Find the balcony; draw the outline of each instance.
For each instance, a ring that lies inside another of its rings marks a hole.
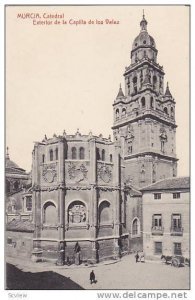
[[[183,227],[171,227],[170,230],[171,235],[174,236],[182,236],[183,234]]]
[[[152,236],[153,235],[163,235],[164,229],[162,226],[153,226],[151,229]]]

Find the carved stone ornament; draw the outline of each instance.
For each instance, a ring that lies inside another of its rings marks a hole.
[[[134,138],[134,134],[132,125],[128,125],[127,128],[127,132],[126,139],[128,139],[133,140]]]
[[[74,163],[69,163],[68,170],[69,177],[70,179],[75,181],[76,182],[80,182],[86,179],[87,177],[88,170],[84,164],[78,165]]]
[[[43,179],[47,182],[50,183],[54,182],[55,178],[57,177],[57,173],[55,165],[48,165],[46,166],[45,166],[42,172]]]
[[[160,139],[163,140],[167,141],[167,136],[166,131],[164,127],[161,127],[160,130]]]
[[[109,183],[111,181],[112,177],[112,172],[110,168],[108,167],[110,166],[103,165],[101,166],[99,166],[97,171],[98,175],[105,183]]]
[[[79,202],[74,202],[70,207],[68,211],[68,215],[69,223],[79,223],[86,222],[86,208],[84,204],[78,201]]]

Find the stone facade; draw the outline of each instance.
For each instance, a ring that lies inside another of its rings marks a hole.
[[[65,131],[61,136],[54,134],[52,138],[45,136],[43,140],[35,143],[32,155],[32,184],[20,198],[22,205],[17,219],[9,218],[8,223],[17,221],[22,223],[17,232],[17,236],[22,239],[27,234],[22,228],[29,219],[34,228],[31,233],[32,241],[32,257],[36,261],[37,257],[47,260],[51,260],[60,265],[66,264],[93,263],[108,259],[116,259],[130,252],[143,250],[143,238],[144,240],[144,249],[149,257],[153,255],[153,243],[166,239],[170,241],[170,234],[156,238],[151,232],[151,215],[160,210],[152,199],[148,199],[148,193],[143,192],[144,211],[142,205],[142,194],[139,189],[165,178],[177,176],[177,163],[175,141],[176,130],[175,115],[175,101],[170,92],[168,84],[164,92],[164,69],[157,62],[157,51],[154,39],[147,33],[147,22],[144,15],[140,25],[141,31],[134,41],[131,52],[131,63],[124,71],[125,87],[125,95],[120,85],[118,94],[113,104],[114,119],[113,128],[114,141],[101,135],[95,137],[91,132],[87,135],[83,135],[78,131],[72,135],[67,135]],[[170,218],[170,212],[161,200],[162,208],[167,219],[166,224]],[[13,227],[8,224],[10,238]],[[29,202],[31,196],[31,214],[29,210]],[[182,209],[186,209],[187,200]],[[9,249],[8,253],[15,253]],[[180,203],[174,202],[181,207]],[[167,226],[166,231],[170,233]],[[187,242],[185,247],[187,252]]]
[[[141,29],[140,33],[134,40],[131,53],[131,64],[126,68],[124,73],[125,85],[125,96],[121,87],[113,105],[114,119],[114,123],[113,127],[114,133],[114,138],[121,144],[122,156],[125,162],[125,176],[131,180],[131,183],[138,187],[143,187],[164,178],[177,176],[177,163],[175,141],[176,128],[175,119],[175,102],[170,92],[168,84],[164,93],[164,68],[157,63],[157,52],[155,41],[147,32],[147,22],[144,16],[140,24]]]
[[[180,255],[188,259],[190,254],[189,241],[189,220],[190,214],[189,209],[190,185],[188,177],[180,177],[176,178],[163,180],[142,189],[143,197],[143,246],[146,258],[154,260],[159,260],[162,254],[168,256]]]
[[[45,138],[42,142],[36,143],[33,152],[33,168],[32,173],[33,183],[33,206],[35,228],[34,245],[35,248],[40,247],[43,251],[43,257],[56,259],[59,264],[69,261],[74,261],[77,254],[76,246],[77,247],[80,261],[88,261],[95,262],[113,257],[116,258],[121,255],[120,240],[122,236],[128,238],[128,233],[124,225],[125,221],[125,209],[126,193],[124,184],[121,180],[121,175],[124,171],[123,163],[120,157],[120,148],[107,139],[90,135],[84,136],[78,132],[74,135],[70,136],[65,134],[62,136],[55,136],[50,139]],[[124,243],[123,247],[128,253],[128,247]]]

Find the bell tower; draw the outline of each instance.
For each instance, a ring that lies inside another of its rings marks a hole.
[[[121,149],[121,154],[125,163],[125,177],[128,182],[139,187],[145,186],[164,178],[172,177],[177,175],[177,163],[175,141],[176,128],[175,117],[175,101],[169,89],[168,82],[164,92],[164,72],[163,67],[158,64],[157,59],[158,50],[156,48],[155,40],[149,34],[147,30],[147,22],[143,13],[143,17],[140,23],[140,34],[135,38],[130,55],[131,62],[129,66],[125,68],[124,76],[125,82],[125,93],[123,93],[121,85],[117,96],[113,104],[114,120],[113,131],[115,143],[120,143]]]

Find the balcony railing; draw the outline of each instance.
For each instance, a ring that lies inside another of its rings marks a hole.
[[[172,236],[182,236],[183,234],[183,227],[171,227],[170,230]]]
[[[162,226],[152,226],[151,231],[153,236],[154,235],[163,235],[164,229]]]

